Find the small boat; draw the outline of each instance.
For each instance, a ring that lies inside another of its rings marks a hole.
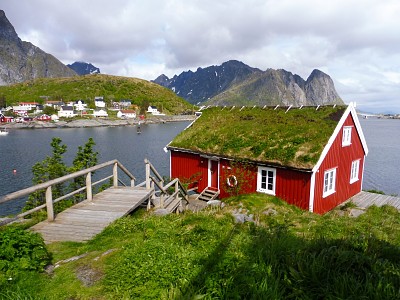
[[[8,131],[6,128],[0,128],[0,136],[3,136],[8,135],[9,132]]]

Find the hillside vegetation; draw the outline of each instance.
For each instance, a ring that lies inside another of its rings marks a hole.
[[[51,100],[62,100],[66,102],[70,101],[83,100],[90,104],[94,102],[94,97],[99,96],[103,96],[105,101],[108,103],[125,99],[131,100],[133,104],[140,106],[144,103],[155,106],[167,113],[180,113],[192,109],[192,105],[187,102],[168,89],[151,82],[145,80],[134,78],[98,74],[94,75],[79,76],[64,78],[43,78],[13,85],[0,87],[0,97],[4,98],[8,105],[15,105],[19,102],[24,101],[35,101],[42,102],[46,99]]]
[[[154,216],[144,211],[139,211],[114,223],[88,243],[53,243],[48,246],[57,267],[48,274],[27,269],[23,272],[13,269],[7,273],[6,264],[0,264],[0,299],[7,299],[400,299],[400,214],[394,207],[370,207],[366,213],[357,218],[348,217],[347,213],[348,205],[322,216],[303,211],[267,195],[255,194],[227,199],[228,204],[224,209],[212,208],[196,213],[188,212],[182,215]],[[235,223],[232,212],[240,210],[247,215],[253,214],[255,222]]]

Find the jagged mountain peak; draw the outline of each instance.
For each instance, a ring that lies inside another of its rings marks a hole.
[[[329,77],[330,79],[330,76],[325,73],[324,72],[317,69],[314,69],[311,73],[307,79],[307,81],[311,81],[312,80],[316,77],[318,78],[323,77]]]
[[[3,40],[9,41],[20,42],[20,40],[13,26],[9,21],[6,16],[4,11],[0,9],[0,40],[5,41]]]
[[[95,67],[93,64],[81,61],[78,61],[71,64],[68,64],[67,66],[74,71],[79,75],[99,74],[101,73],[99,68]]]
[[[154,82],[171,89],[177,94],[191,103],[195,104],[205,102],[208,104],[227,105],[274,105],[278,104],[287,105],[307,105],[330,104],[341,104],[343,103],[336,91],[332,80],[328,75],[316,69],[315,68],[306,81],[298,75],[282,69],[275,70],[270,68],[265,71],[255,68],[249,66],[240,61],[234,60],[230,60],[223,63],[219,66],[211,66],[203,68],[198,68],[196,72],[188,71],[183,72],[179,75],[175,75],[171,80],[167,77],[159,76]]]
[[[53,56],[45,52],[38,47],[29,42],[21,41],[13,26],[8,20],[4,11],[0,10],[0,85],[6,85],[25,81],[42,77],[67,77],[76,75],[77,74],[63,64]]]

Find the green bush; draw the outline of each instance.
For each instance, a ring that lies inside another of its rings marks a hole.
[[[21,272],[26,271],[43,271],[45,266],[49,264],[51,260],[51,256],[46,247],[42,238],[39,234],[31,232],[15,226],[10,226],[0,231],[0,285],[6,281],[11,280]]]

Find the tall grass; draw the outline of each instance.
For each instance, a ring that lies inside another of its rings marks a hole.
[[[79,260],[63,264],[51,276],[41,275],[14,282],[1,287],[4,295],[26,295],[25,285],[40,299],[398,299],[400,295],[400,213],[391,207],[372,207],[363,215],[356,219],[345,216],[339,217],[333,212],[320,217],[300,210],[275,199],[259,195],[231,199],[228,207],[222,210],[216,209],[163,217],[155,217],[141,211],[115,222],[87,244],[75,243],[51,244],[50,248],[56,261],[84,253],[88,254]],[[236,224],[229,211],[240,207],[254,214],[255,223]],[[89,286],[78,279],[79,269],[95,270],[99,276]],[[267,215],[263,213],[268,207],[277,210],[277,215]],[[110,248],[114,251],[104,255]]]

